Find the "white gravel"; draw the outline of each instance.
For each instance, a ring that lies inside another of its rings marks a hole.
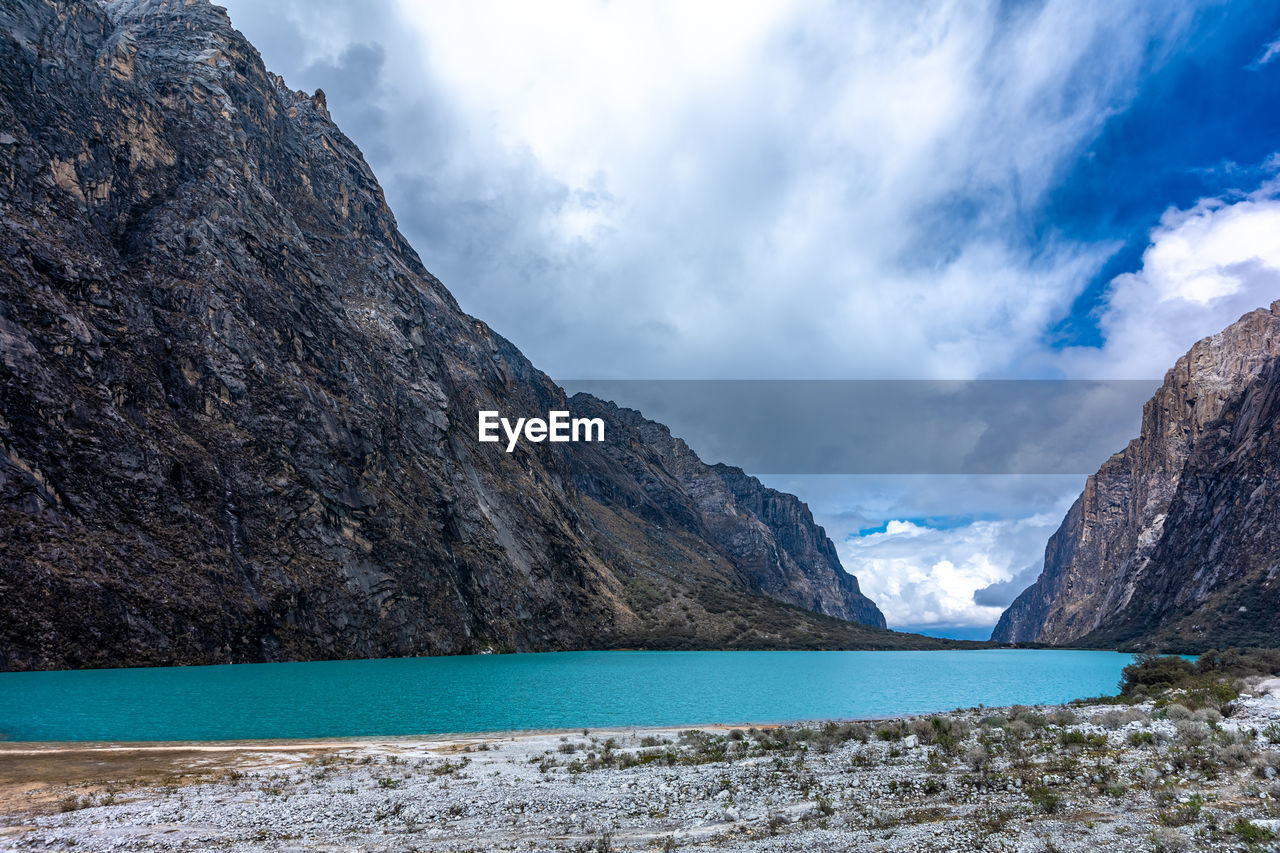
[[[441,739],[392,739],[340,744],[337,751],[244,752],[219,778],[165,787],[132,787],[121,780],[109,801],[101,783],[65,786],[51,793],[81,799],[72,811],[24,808],[3,817],[0,849],[482,851],[496,850],[941,851],[1120,851],[1272,849],[1273,842],[1261,837],[1248,849],[1236,821],[1246,819],[1262,834],[1280,830],[1279,750],[1266,733],[1280,738],[1280,699],[1265,693],[1240,699],[1231,717],[1173,720],[1143,705],[1125,722],[1123,706],[1074,706],[1076,721],[1040,722],[1058,709],[977,709],[941,715],[972,731],[948,750],[931,743],[931,724],[916,717],[915,731],[895,741],[876,738],[875,729],[911,728],[912,719],[867,724],[869,741],[800,735],[802,747],[765,750],[756,735],[723,729],[690,735],[686,729],[642,729]]]

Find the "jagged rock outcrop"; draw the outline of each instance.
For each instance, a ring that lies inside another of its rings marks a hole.
[[[1249,313],[1222,332],[1198,342],[1167,374],[1162,386],[1144,408],[1141,435],[1094,473],[1047,547],[1043,574],[1003,614],[992,636],[997,641],[1181,647],[1275,644],[1279,637],[1280,587],[1275,583],[1280,564],[1274,494],[1280,487],[1276,462],[1277,359],[1280,355],[1280,304]]]
[[[501,337],[463,312],[405,241],[361,152],[331,123],[323,96],[292,91],[208,2],[16,0],[0,7],[0,600],[0,669],[192,663],[599,647],[903,647],[947,644],[889,632],[802,504],[734,471],[706,466],[658,426],[585,397],[572,400]],[[576,406],[608,415],[605,445],[522,444],[512,453],[475,439],[478,409],[525,417]]]
[[[637,442],[656,452],[661,468],[673,477],[674,481],[638,476],[648,499],[667,509],[673,517],[690,521],[690,530],[718,544],[733,562],[738,580],[746,589],[816,612],[863,624],[885,627],[885,618],[873,602],[861,594],[856,578],[844,571],[832,543],[821,526],[816,525],[808,506],[794,496],[768,488],[738,468],[720,464],[709,466],[703,463],[683,440],[673,437],[666,426],[646,419],[638,412],[595,400],[581,393],[572,399],[575,411],[583,411],[633,431],[637,441],[612,443],[603,450],[615,459],[627,454]],[[593,490],[591,473],[585,471],[580,478],[582,487]],[[608,496],[596,494],[607,503]]]

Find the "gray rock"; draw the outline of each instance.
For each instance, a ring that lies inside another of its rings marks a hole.
[[[205,1],[125,0],[116,3],[16,0],[0,7],[0,125],[6,128],[0,207],[0,669],[230,662],[603,647],[943,647],[956,644],[882,631],[884,618],[839,564],[833,545],[802,503],[732,468],[706,465],[661,425],[581,394],[571,399],[506,340],[462,310],[404,239],[362,154],[331,121],[323,96],[289,89],[217,7]],[[476,441],[477,413],[484,408],[517,417],[564,409],[607,419],[604,444],[521,444],[513,453]]]
[[[1228,328],[1195,344],[1175,365],[1144,409],[1141,435],[1094,474],[1047,546],[1043,574],[1003,613],[992,638],[1004,642],[1033,641],[1101,646],[1197,648],[1258,645],[1257,638],[1280,634],[1280,568],[1280,529],[1273,523],[1280,508],[1280,474],[1276,430],[1280,415],[1280,304],[1250,312]]]

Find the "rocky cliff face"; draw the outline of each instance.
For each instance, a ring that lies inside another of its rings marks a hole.
[[[505,340],[462,312],[405,241],[362,154],[330,121],[323,98],[289,90],[217,8],[205,2],[15,0],[0,8],[0,613],[0,668],[23,668],[245,661],[620,646],[895,647],[937,643],[878,630],[884,623],[802,504],[730,469],[707,467],[658,425],[584,397],[571,400]],[[598,410],[609,418],[604,445],[522,443],[513,453],[475,440],[478,409],[533,417],[554,408]]]
[[[808,507],[795,496],[770,489],[740,469],[720,464],[709,466],[703,463],[684,441],[674,437],[664,425],[645,419],[635,410],[622,409],[580,393],[571,401],[576,411],[585,411],[629,431],[630,441],[611,443],[604,452],[633,469],[638,466],[624,459],[639,445],[655,453],[662,469],[671,475],[672,481],[637,477],[644,485],[647,499],[665,508],[674,518],[684,519],[691,532],[718,545],[734,564],[736,580],[746,589],[817,613],[884,628],[886,620],[872,601],[861,594],[856,578],[843,570],[834,547],[822,527],[816,525]],[[595,492],[601,501],[610,502],[609,496],[594,491],[590,471],[578,477],[581,488]]]
[[[992,636],[994,640],[1104,645],[1145,643],[1171,648],[1239,644],[1275,644],[1280,587],[1275,582],[1280,560],[1273,493],[1280,488],[1275,453],[1277,359],[1280,355],[1280,302],[1248,314],[1219,334],[1200,341],[1169,371],[1161,387],[1144,408],[1142,434],[1089,478],[1084,491],[1048,544],[1043,574],[1004,613]]]

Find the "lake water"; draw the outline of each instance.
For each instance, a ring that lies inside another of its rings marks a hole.
[[[806,651],[581,652],[188,667],[13,673],[0,673],[0,735],[9,740],[198,740],[425,734],[530,729],[763,722],[883,716],[986,705],[1050,703],[1114,692],[1122,670],[1132,657],[1110,651],[978,650],[974,651]]]

